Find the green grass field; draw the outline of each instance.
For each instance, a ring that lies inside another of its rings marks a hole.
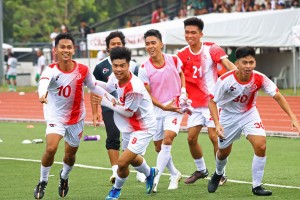
[[[252,148],[243,136],[239,141],[235,142],[232,153],[230,156],[227,167],[227,173],[229,180],[226,184],[218,189],[215,193],[211,194],[207,192],[207,186],[208,180],[200,180],[191,185],[185,185],[181,180],[178,190],[168,191],[169,176],[162,176],[160,182],[158,189],[158,193],[151,195],[145,195],[145,185],[141,183],[136,182],[135,173],[131,173],[122,190],[122,194],[120,200],[136,200],[145,199],[149,200],[194,199],[266,199],[300,199],[300,184],[299,171],[300,161],[299,157],[300,147],[300,139],[295,139],[268,137],[267,142],[267,154],[268,156],[264,179],[264,184],[274,184],[274,186],[265,185],[265,187],[273,191],[273,195],[269,197],[261,197],[253,196],[251,192],[251,166],[253,154]],[[45,147],[45,143],[39,144],[22,144],[21,142],[26,139],[32,140],[40,138],[44,140],[44,136],[45,124],[33,124],[34,128],[27,128],[28,123],[16,123],[0,122],[0,139],[4,141],[0,145],[0,199],[22,200],[33,199],[33,190],[39,179],[40,160]],[[84,135],[90,135],[101,134],[101,141],[83,141],[78,151],[76,164],[84,165],[83,167],[75,166],[69,177],[70,189],[66,199],[87,200],[104,199],[111,188],[109,178],[111,174],[109,162],[105,147],[105,131],[102,127],[96,129],[86,125]],[[195,171],[195,166],[189,152],[186,140],[186,133],[180,133],[176,139],[172,151],[173,159],[176,166],[183,175],[188,175]],[[59,199],[58,192],[58,188],[59,172],[62,166],[61,164],[54,164],[51,170],[49,181],[44,199],[47,200]],[[203,147],[206,163],[209,170],[210,174],[214,172],[215,166],[212,146],[206,134],[201,134],[199,140]],[[150,166],[154,166],[156,162],[156,154],[152,142],[149,146],[145,157]],[[55,162],[61,162],[63,155],[63,141],[55,158]],[[241,181],[249,183],[239,183],[233,182],[231,180]],[[25,160],[6,159],[4,158],[19,158]],[[283,186],[292,186],[292,188],[287,188]]]

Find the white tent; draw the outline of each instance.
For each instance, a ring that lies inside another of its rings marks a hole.
[[[267,47],[289,47],[293,46],[292,27],[300,24],[300,9],[285,9],[283,10],[265,11],[241,13],[215,13],[199,16],[205,23],[203,32],[204,34],[203,41],[212,41],[221,46],[244,46]],[[127,47],[132,48],[144,48],[144,43],[143,34],[150,29],[158,29],[162,33],[164,44],[168,46],[177,45],[186,45],[186,42],[184,38],[184,33],[183,20],[174,20],[155,24],[150,24],[137,27],[119,29],[126,37]],[[108,31],[91,34],[87,36],[89,50],[97,50],[106,48],[105,41],[105,37],[112,31]]]

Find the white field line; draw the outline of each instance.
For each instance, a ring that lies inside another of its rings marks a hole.
[[[1,157],[0,156],[0,160],[12,160],[17,161],[34,162],[39,163],[42,161],[38,160],[28,159],[19,158]],[[111,171],[111,168],[99,167],[95,166],[91,166],[80,164],[76,164],[73,166],[77,167],[90,169],[105,170]],[[283,188],[296,189],[300,189],[300,187],[298,186],[293,186],[281,185],[275,184],[263,183],[263,185],[267,186]],[[227,181],[230,182],[244,184],[252,184],[251,182],[235,180],[228,179]],[[54,164],[63,164],[62,162],[58,162],[54,161]],[[136,171],[134,170],[129,171],[132,173],[136,173]],[[170,174],[164,173],[163,174],[163,175],[170,176]],[[189,177],[189,175],[181,175],[184,177]],[[211,179],[209,178],[204,178],[207,179]]]

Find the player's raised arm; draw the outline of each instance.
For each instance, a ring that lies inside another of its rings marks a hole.
[[[294,126],[297,130],[300,136],[300,126],[296,116],[292,111],[288,103],[285,98],[284,98],[280,92],[277,92],[273,97],[284,111],[287,113],[291,120],[292,125],[292,129]]]

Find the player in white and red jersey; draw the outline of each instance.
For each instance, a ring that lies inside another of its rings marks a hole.
[[[118,168],[115,182],[106,199],[107,200],[118,199],[121,194],[121,190],[129,174],[129,166],[130,164],[138,171],[146,175],[146,191],[149,195],[152,192],[154,184],[154,179],[158,172],[157,168],[151,168],[147,165],[146,161],[140,154],[144,152],[149,144],[156,130],[156,120],[153,111],[153,106],[151,98],[141,80],[129,71],[129,62],[131,59],[131,54],[130,50],[124,47],[116,47],[111,50],[110,54],[114,76],[110,77],[107,83],[102,82],[98,82],[100,86],[104,88],[109,92],[116,89],[117,95],[116,101],[109,101],[104,97],[101,102],[101,105],[108,107],[115,111],[114,114],[114,120],[118,128],[122,133],[123,149],[124,151],[118,159]]]
[[[292,111],[288,103],[278,90],[275,84],[265,75],[253,70],[256,66],[255,55],[255,50],[250,47],[237,48],[236,55],[236,65],[238,69],[233,71],[228,72],[219,78],[211,95],[211,99],[209,105],[210,112],[216,125],[216,129],[219,139],[219,145],[216,158],[216,170],[208,184],[208,192],[215,192],[217,189],[224,170],[224,168],[227,162],[227,158],[230,154],[233,142],[240,138],[241,133],[244,133],[246,137],[253,147],[254,153],[252,164],[252,191],[254,195],[265,196],[272,195],[272,192],[261,187],[266,161],[266,134],[260,117],[256,107],[256,99],[258,90],[261,89],[274,98],[283,110],[287,113],[291,120],[292,125],[297,128],[300,135],[300,126],[296,117]],[[219,120],[217,105],[221,108],[220,116]]]
[[[156,186],[152,192],[157,192],[157,186],[161,175],[166,167],[169,169],[171,175],[169,189],[178,189],[178,183],[182,177],[180,172],[175,167],[172,159],[171,152],[172,144],[175,137],[177,136],[183,116],[179,104],[179,97],[186,99],[185,79],[181,69],[182,63],[178,57],[174,55],[163,54],[162,51],[163,46],[161,33],[157,30],[151,29],[144,34],[145,43],[145,47],[150,57],[141,66],[139,70],[139,77],[143,82],[151,97],[154,105],[154,112],[156,116],[157,124],[157,128],[156,133],[153,139],[157,153],[158,151],[157,162],[158,174],[155,179]]]
[[[201,42],[202,32],[204,25],[203,21],[196,17],[185,19],[184,23],[185,33],[185,38],[188,44],[189,45],[185,47],[178,52],[178,56],[181,60],[183,64],[182,70],[184,73],[186,81],[186,89],[189,97],[192,101],[192,107],[195,108],[192,115],[189,116],[187,125],[188,129],[188,142],[191,154],[196,165],[197,170],[189,177],[185,181],[186,185],[193,183],[200,178],[204,178],[208,176],[208,173],[203,156],[202,150],[198,142],[198,136],[201,130],[205,125],[208,129],[208,135],[214,147],[214,153],[216,153],[218,145],[217,140],[217,136],[215,130],[215,126],[211,118],[208,107],[209,97],[211,90],[215,84],[218,77],[218,69],[217,64],[220,63],[230,70],[235,69],[234,64],[229,61],[225,52],[216,44],[208,42]],[[226,182],[225,174],[220,184],[222,184]]]
[[[47,124],[46,133],[46,148],[41,161],[40,180],[34,191],[34,197],[37,199],[42,199],[44,195],[45,189],[48,183],[49,172],[54,161],[54,157],[58,148],[59,142],[63,137],[65,141],[65,155],[63,161],[63,168],[60,173],[59,195],[62,197],[66,196],[69,188],[68,183],[68,176],[75,162],[75,156],[78,149],[83,130],[85,113],[84,98],[84,85],[85,85],[94,92],[103,96],[106,92],[100,87],[95,87],[96,83],[94,78],[87,66],[80,64],[71,59],[75,51],[74,46],[75,48],[74,38],[68,33],[58,34],[55,40],[55,52],[59,62],[49,65],[43,73],[40,80],[38,89],[39,95],[39,101],[44,104],[44,116]]]

